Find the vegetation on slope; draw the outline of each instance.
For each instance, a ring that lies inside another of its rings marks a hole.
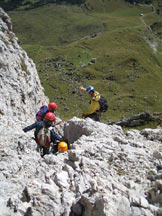
[[[109,103],[109,111],[103,115],[103,121],[114,120],[118,120],[123,117],[138,113],[144,111],[161,112],[162,71],[161,68],[162,65],[161,46],[158,40],[150,31],[147,27],[151,19],[151,23],[156,22],[160,17],[152,12],[152,6],[145,6],[128,4],[121,0],[112,0],[106,1],[94,0],[92,1],[86,1],[86,5],[83,6],[58,4],[50,4],[30,10],[20,11],[10,11],[9,13],[13,21],[14,31],[18,37],[22,46],[24,47],[37,66],[42,84],[51,101],[55,101],[59,106],[58,112],[63,119],[69,118],[75,115],[80,117],[83,111],[87,109],[88,96],[79,91],[79,85],[87,86],[92,85],[108,99]],[[156,52],[150,47],[154,45],[154,39],[158,44]],[[140,15],[143,12],[146,25],[142,22]],[[96,58],[96,61],[91,61]]]

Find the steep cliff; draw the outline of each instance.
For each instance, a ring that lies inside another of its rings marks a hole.
[[[0,8],[0,96],[1,94],[0,101],[0,114],[8,117],[15,118],[21,120],[28,120],[33,118],[40,105],[44,104],[47,100],[44,94],[44,90],[41,85],[40,82],[35,65],[31,59],[27,55],[25,51],[19,46],[18,41],[15,35],[12,31],[12,26],[11,21],[7,14]]]

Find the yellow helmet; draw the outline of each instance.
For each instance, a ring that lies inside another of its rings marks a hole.
[[[68,144],[66,142],[62,141],[58,144],[58,151],[61,152],[66,152],[68,149]]]

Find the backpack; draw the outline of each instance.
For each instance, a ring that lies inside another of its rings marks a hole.
[[[42,128],[41,128],[37,135],[37,142],[42,146],[46,147],[50,147],[51,133],[51,129],[52,131],[53,127],[46,128],[44,127]]]
[[[106,112],[108,108],[108,104],[106,99],[101,95],[100,96],[99,102],[100,106],[100,110],[98,111],[102,112]]]
[[[47,112],[48,111],[48,107],[45,105],[43,105],[37,113],[36,116],[36,120],[38,121],[42,121],[44,116]]]

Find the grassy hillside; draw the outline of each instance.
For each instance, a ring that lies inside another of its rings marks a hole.
[[[161,112],[161,108],[162,100],[161,96],[162,88],[162,65],[161,44],[159,40],[147,27],[141,19],[140,14],[144,14],[143,18],[146,24],[151,24],[162,18],[152,12],[152,6],[145,6],[131,5],[121,0],[107,0],[103,1],[99,0],[87,1],[86,7],[73,5],[62,5],[50,4],[30,10],[20,11],[10,11],[9,14],[12,18],[14,30],[20,41],[21,45],[27,51],[29,56],[33,59],[37,66],[42,84],[45,88],[45,92],[51,100],[59,104],[58,113],[62,119],[70,118],[74,115],[80,117],[83,111],[87,110],[89,97],[78,90],[80,85],[86,86],[92,85],[109,100],[109,111],[103,115],[103,121],[116,120],[143,111]],[[156,52],[151,48],[158,43]],[[91,63],[92,58],[96,58],[96,63]]]

